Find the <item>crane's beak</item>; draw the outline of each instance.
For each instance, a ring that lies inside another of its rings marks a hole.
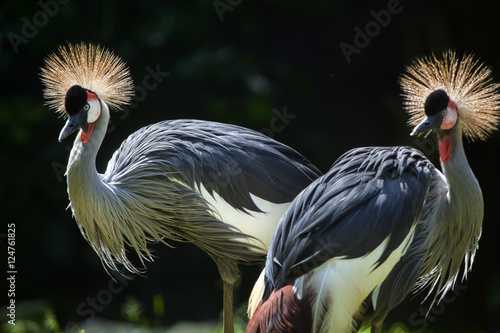
[[[73,133],[84,127],[87,127],[87,116],[85,112],[79,112],[79,113],[72,115],[70,115],[65,125],[61,131],[58,140],[60,142],[66,138]]]
[[[436,128],[439,128],[441,124],[443,119],[440,115],[439,113],[431,116],[427,116],[421,123],[416,126],[410,134],[412,136],[416,135],[428,130]]]

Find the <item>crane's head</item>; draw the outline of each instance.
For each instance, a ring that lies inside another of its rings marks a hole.
[[[100,118],[102,110],[102,105],[96,94],[78,85],[74,85],[67,91],[64,104],[68,117],[66,124],[62,130],[59,137],[59,141],[61,141],[76,131],[80,129],[82,130],[81,139],[82,143],[87,143],[91,136],[96,122]]]
[[[414,127],[411,135],[436,131],[440,134],[456,129],[462,130],[469,139],[473,140],[478,138],[483,140],[496,129],[500,118],[500,103],[499,84],[492,83],[491,70],[484,65],[473,59],[473,55],[466,55],[462,59],[458,59],[453,51],[443,52],[443,56],[440,60],[434,55],[417,59],[408,66],[400,81],[403,94],[405,108],[410,117],[409,124]]]
[[[458,114],[456,105],[449,97],[444,90],[439,89],[432,92],[425,101],[424,105],[425,119],[414,128],[410,135],[416,135],[430,129],[450,130],[457,124],[458,118]]]
[[[67,47],[60,45],[58,54],[51,54],[45,60],[45,65],[41,70],[41,81],[45,85],[44,94],[46,104],[57,112],[68,118],[66,124],[60,134],[59,142],[78,130],[82,130],[81,139],[82,143],[87,143],[91,136],[95,124],[100,119],[102,114],[108,112],[108,106],[117,109],[129,103],[133,95],[133,83],[124,62],[110,51],[91,44],[87,45],[83,43],[74,45],[68,43]]]

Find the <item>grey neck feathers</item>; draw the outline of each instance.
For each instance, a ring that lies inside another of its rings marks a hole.
[[[483,216],[483,202],[481,190],[478,182],[473,172],[470,167],[465,154],[462,141],[462,133],[459,128],[446,133],[450,136],[452,147],[452,158],[446,163],[441,163],[442,169],[447,181],[448,187],[448,203],[445,215],[445,219],[452,223],[453,220],[460,226],[467,228],[471,224],[481,225]]]
[[[95,164],[97,154],[105,136],[110,118],[108,106],[101,101],[102,109],[100,118],[96,121],[94,130],[90,139],[85,145],[80,140],[81,130],[78,134],[74,142],[70,155],[67,169],[68,179],[68,183],[72,177],[72,173],[81,177],[88,177],[87,181],[94,181],[99,179]]]
[[[123,261],[129,271],[137,271],[128,261],[123,250],[124,239],[119,234],[121,230],[119,222],[126,217],[115,214],[110,214],[111,201],[118,201],[112,189],[103,181],[101,176],[96,169],[96,156],[105,136],[110,117],[107,105],[102,102],[102,112],[100,118],[96,121],[91,137],[87,143],[83,144],[80,139],[81,131],[77,134],[70,155],[66,173],[71,208],[82,234],[106,264],[117,271],[116,261]],[[118,228],[113,229],[113,225],[108,222],[117,221]]]
[[[432,283],[431,291],[437,287],[437,292],[441,292],[441,297],[452,287],[460,271],[461,264],[465,261],[464,276],[471,268],[481,234],[483,215],[483,203],[481,189],[468,163],[462,144],[462,132],[459,127],[446,132],[451,140],[452,156],[449,161],[441,165],[446,180],[447,192],[438,202],[431,200],[430,205],[436,205],[437,209],[430,221],[429,240],[431,244],[429,256],[424,269],[431,276],[426,276],[424,284]],[[437,135],[442,138],[443,133]]]

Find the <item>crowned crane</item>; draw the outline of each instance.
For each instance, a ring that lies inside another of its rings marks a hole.
[[[104,174],[96,172],[96,156],[106,133],[110,117],[109,107],[117,109],[129,103],[133,94],[133,84],[124,62],[110,51],[99,46],[82,44],[60,45],[58,54],[52,54],[46,58],[41,77],[48,106],[68,118],[59,136],[59,142],[78,130],[70,155],[66,172],[68,193],[72,212],[84,237],[106,265],[117,271],[119,263],[134,274],[142,271],[128,259],[126,249],[131,248],[141,260],[153,260],[148,244],[152,240],[167,244],[166,240],[191,242],[206,252],[216,263],[223,282],[223,328],[226,333],[233,331],[232,305],[233,284],[239,274],[238,263],[256,263],[264,260],[273,233],[280,218],[295,196],[321,174],[319,170],[295,150],[256,131],[237,126],[200,120],[176,120],[160,122],[143,128],[129,136],[111,158]]]
[[[246,332],[355,332],[364,324],[372,324],[371,332],[380,332],[384,320],[390,310],[402,302],[410,292],[428,288],[433,304],[452,288],[464,261],[464,276],[471,269],[481,233],[483,216],[483,203],[481,189],[467,161],[462,144],[462,134],[472,139],[484,139],[495,129],[499,119],[500,104],[499,85],[492,83],[490,70],[469,55],[460,60],[449,50],[440,60],[435,56],[416,59],[400,80],[414,135],[432,132],[437,134],[442,173],[418,150],[408,147],[370,147],[353,149],[339,158],[328,172],[303,190],[292,203],[282,218],[270,245],[265,268],[254,288],[249,303],[250,322]]]

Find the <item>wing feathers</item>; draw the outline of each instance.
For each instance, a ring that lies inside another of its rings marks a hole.
[[[356,149],[348,152],[336,162],[328,173],[314,182],[297,196],[281,220],[270,248],[266,270],[267,285],[272,289],[280,288],[333,257],[346,258],[354,258],[361,257],[371,252],[390,236],[388,244],[378,262],[379,266],[401,244],[420,215],[422,206],[428,189],[430,179],[429,164],[426,158],[414,149],[405,147],[386,148],[370,147]],[[282,263],[282,267],[271,265],[273,258]],[[270,295],[267,289],[263,296]]]

